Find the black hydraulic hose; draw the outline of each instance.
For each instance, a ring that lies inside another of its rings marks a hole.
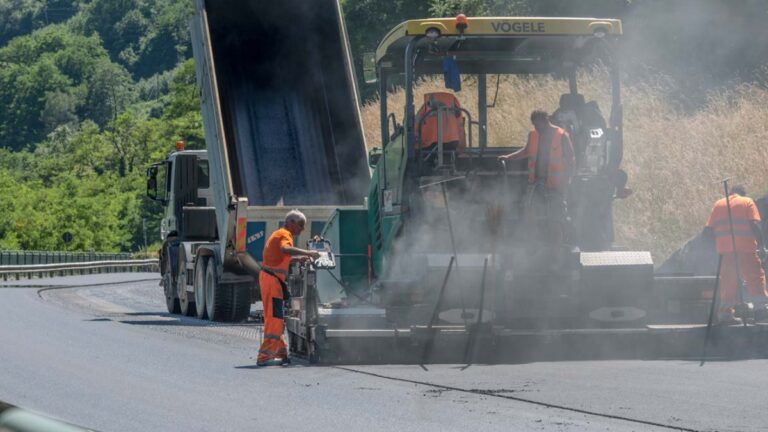
[[[500,85],[500,74],[497,74],[497,79],[493,103],[489,105],[486,105],[486,108],[495,108]]]
[[[291,295],[287,285],[276,273],[262,266],[247,252],[239,252],[236,256],[237,261],[241,267],[253,276],[258,279],[260,271],[275,278],[279,283],[281,287],[284,301],[288,301],[291,299]]]
[[[434,342],[435,336],[432,332],[432,329],[439,315],[440,308],[441,308],[445,290],[449,279],[452,268],[455,261],[456,257],[452,256],[449,263],[434,309],[427,327],[428,338],[425,344],[422,352],[420,364],[422,368],[428,354],[431,350]]]
[[[711,330],[713,324],[713,320],[716,308],[719,298],[719,280],[722,262],[722,255],[719,255],[717,271],[713,293],[712,301],[710,307],[710,311],[707,325],[705,335],[701,356],[700,367],[704,365],[706,356],[706,350],[707,348]]]
[[[342,287],[341,293],[347,294],[351,295],[359,300],[364,304],[368,304],[376,307],[371,301],[366,299],[359,294],[354,292],[353,290],[348,290],[348,286],[342,281],[329,269],[325,269],[328,273],[335,281],[338,285]]]

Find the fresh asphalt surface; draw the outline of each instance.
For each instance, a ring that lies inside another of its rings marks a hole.
[[[492,366],[474,365],[464,371],[455,365],[428,366],[426,371],[415,365],[329,367],[301,365],[289,367],[256,368],[252,359],[257,350],[260,328],[256,323],[225,325],[167,315],[157,274],[133,273],[46,279],[0,283],[0,400],[76,424],[102,431],[220,431],[257,429],[331,431],[398,431],[495,430],[504,431],[655,431],[659,430],[768,431],[768,361],[760,360],[709,363],[702,367],[692,361],[606,361],[543,363]]]

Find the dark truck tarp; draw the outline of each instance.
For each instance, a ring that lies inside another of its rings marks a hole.
[[[358,112],[356,91],[350,71],[346,37],[339,16],[337,0],[254,0],[250,1],[216,0],[206,2],[213,53],[217,76],[234,193],[248,198],[249,205],[339,205],[362,204],[370,178]]]

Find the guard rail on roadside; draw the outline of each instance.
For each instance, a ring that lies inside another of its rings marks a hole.
[[[56,251],[32,251],[28,250],[22,251],[4,250],[0,252],[0,265],[25,265],[48,264],[61,263],[86,262],[116,260],[128,260],[132,258],[131,253],[124,253],[85,252],[81,251],[74,252]]]
[[[0,276],[2,280],[27,278],[77,275],[99,273],[128,272],[144,271],[151,272],[159,272],[159,263],[158,259],[144,259],[142,260],[115,260],[65,263],[47,264],[25,265],[0,265]]]

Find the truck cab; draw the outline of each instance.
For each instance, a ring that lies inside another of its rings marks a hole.
[[[169,236],[179,236],[181,227],[183,206],[208,207],[212,210],[212,195],[207,154],[206,150],[187,150],[181,149],[171,153],[166,160],[152,164],[147,171],[148,180],[147,189],[147,196],[161,203],[164,207],[163,217],[161,221],[160,230],[161,239],[165,241]]]

